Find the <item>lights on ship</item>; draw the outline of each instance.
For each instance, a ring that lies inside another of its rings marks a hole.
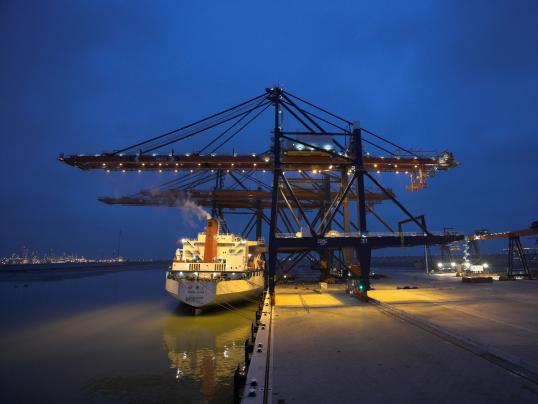
[[[376,168],[378,167],[378,164],[374,164],[373,167]]]
[[[452,268],[456,267],[456,263],[455,262],[451,262],[450,266],[451,264],[451,267],[454,267]]]
[[[267,162],[269,162],[270,158],[269,160],[269,157],[264,157],[264,161]]]
[[[442,268],[442,263],[440,262],[438,263],[437,264],[438,268]]]
[[[105,167],[106,167],[106,163],[102,163],[102,166]]]
[[[160,168],[162,165],[162,163],[157,164],[159,165]]]
[[[333,165],[329,165],[329,170],[332,170],[333,169]]]

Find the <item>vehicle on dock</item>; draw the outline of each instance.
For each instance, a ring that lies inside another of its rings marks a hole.
[[[484,264],[472,264],[464,265],[464,267],[467,272],[476,273],[481,273],[485,272],[486,271],[484,270],[489,268],[489,265],[486,263],[482,263]]]
[[[261,294],[264,286],[264,268],[265,264],[261,254],[263,250],[263,240],[249,241],[233,234],[219,234],[219,223],[216,219],[210,218],[207,224],[205,233],[199,233],[196,239],[181,239],[182,248],[178,248],[172,263],[166,275],[166,291],[181,302],[197,309],[249,299]]]
[[[435,269],[439,272],[455,272],[457,269],[457,264],[455,261],[447,262],[441,261],[437,263],[437,268]]]

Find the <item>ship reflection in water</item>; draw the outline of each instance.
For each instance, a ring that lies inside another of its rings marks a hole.
[[[214,401],[221,387],[226,386],[233,388],[231,376],[238,364],[244,364],[244,342],[250,333],[250,323],[243,317],[245,308],[240,307],[241,314],[227,311],[215,311],[199,316],[194,316],[185,317],[181,308],[177,311],[181,313],[170,316],[166,319],[164,329],[164,343],[167,350],[171,368],[175,369],[175,377],[179,384],[183,378],[192,378],[201,383],[201,391],[206,401]]]
[[[161,268],[149,267],[135,267],[97,276],[94,268],[88,277],[80,276],[73,278],[70,270],[63,276],[57,271],[40,274],[22,272],[16,276],[0,272],[0,340],[2,359],[0,366],[0,384],[2,402],[107,403],[130,403],[134,402],[163,403],[229,403],[233,401],[233,373],[237,365],[244,362],[244,340],[249,337],[251,322],[255,319],[256,304],[237,306],[238,310],[211,310],[199,316],[193,316],[192,309],[180,305],[163,291],[166,263]]]

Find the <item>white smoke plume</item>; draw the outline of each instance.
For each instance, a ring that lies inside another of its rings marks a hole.
[[[190,199],[187,194],[187,198],[183,200],[179,206],[182,216],[186,223],[193,227],[197,224],[192,221],[193,215],[200,219],[208,220],[212,216],[200,206]]]
[[[154,198],[160,200],[161,204],[169,206],[179,207],[183,220],[191,227],[195,227],[198,225],[193,219],[197,218],[198,219],[207,220],[211,218],[211,215],[204,209],[192,200],[189,193],[175,190],[151,189],[145,192]]]

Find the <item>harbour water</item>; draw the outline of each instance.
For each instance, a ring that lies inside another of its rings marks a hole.
[[[0,401],[6,403],[32,403],[36,402],[81,403],[228,403],[233,401],[233,373],[238,364],[244,361],[244,341],[249,337],[257,306],[254,302],[239,306],[234,310],[218,309],[196,316],[164,292],[164,280],[167,263],[97,268],[28,269],[18,267],[17,272],[0,270],[0,343],[2,354],[0,365]]]

